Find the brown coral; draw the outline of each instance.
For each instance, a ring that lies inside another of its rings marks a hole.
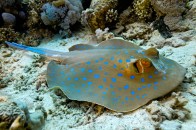
[[[42,28],[33,28],[35,29],[31,29],[26,33],[28,34],[23,34],[22,36],[24,37],[18,41],[25,44],[25,45],[34,46],[38,46],[39,44],[43,39],[43,38],[47,38],[49,40],[53,35],[53,34],[50,30]]]
[[[88,26],[93,32],[97,29],[100,28],[100,29],[104,29],[106,26],[106,24],[112,22],[112,20],[109,20],[108,17],[108,11],[110,12],[111,10],[116,8],[118,3],[118,1],[116,0],[94,0],[91,2],[90,9],[85,9],[87,10],[83,11],[82,16],[82,20],[83,24]],[[114,16],[118,12],[112,11],[115,13]],[[106,19],[107,16],[107,21]],[[115,17],[114,18],[115,20]]]
[[[16,41],[20,38],[20,34],[18,32],[14,32],[16,31],[10,27],[6,28],[0,28],[0,33],[1,31],[0,36],[0,43],[4,43],[6,41]]]
[[[150,0],[134,0],[133,5],[135,14],[139,17],[137,18],[144,20],[151,17],[152,12],[152,8],[150,6]]]

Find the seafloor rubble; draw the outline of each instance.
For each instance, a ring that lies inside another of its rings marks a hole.
[[[43,0],[4,0],[0,2],[0,129],[5,130],[40,130],[38,129],[47,130],[93,130],[91,129],[100,130],[116,130],[145,129],[149,130],[158,129],[168,130],[169,129],[179,130],[196,129],[196,30],[196,0],[176,0],[172,1],[168,0],[133,0],[131,1],[119,0]],[[173,92],[154,100],[134,111],[126,113],[117,113],[95,104],[70,100],[58,90],[52,91],[48,89],[45,75],[46,67],[50,59],[38,55],[33,53],[7,47],[3,42],[10,41],[20,42],[26,45],[41,47],[59,51],[67,52],[69,47],[75,44],[84,43],[94,44],[114,37],[121,37],[130,41],[144,48],[155,47],[159,49],[160,54],[177,62],[187,69],[184,81]]]

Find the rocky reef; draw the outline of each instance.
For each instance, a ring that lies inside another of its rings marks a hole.
[[[18,101],[11,102],[6,100],[0,100],[0,129],[3,130],[8,130],[6,129],[13,130],[29,130],[27,129],[37,130],[41,129],[45,121],[46,115],[45,111],[40,109],[38,109],[34,112],[33,113],[29,113],[27,106],[25,103]],[[3,97],[0,97],[0,99],[3,99]]]
[[[94,34],[97,29],[105,30],[103,29],[107,28],[115,34],[115,36],[119,36],[123,37],[127,39],[142,39],[144,38],[146,42],[150,37],[149,33],[152,32],[152,27],[160,32],[164,38],[168,38],[172,36],[170,31],[183,30],[187,30],[188,26],[184,22],[182,18],[186,16],[189,6],[190,8],[188,1],[179,0],[171,2],[166,0],[162,1],[148,0],[135,0],[128,2],[126,6],[124,5],[125,1],[111,0],[94,0],[90,1],[84,0],[75,0],[71,1],[67,0],[45,0],[41,1],[31,0],[25,0],[21,1],[17,0],[6,0],[6,2],[0,2],[0,12],[1,16],[0,21],[0,29],[7,28],[12,30],[8,35],[13,35],[11,32],[15,32],[18,34],[20,34],[17,39],[6,39],[7,32],[6,34],[2,33],[0,39],[0,41],[7,40],[11,40],[18,41],[27,45],[36,46],[45,38],[46,39],[52,37],[55,33],[59,33],[64,38],[72,36],[72,30],[82,29],[82,25],[89,28]],[[135,25],[135,22],[139,22],[142,26]],[[153,24],[156,26],[151,26]]]

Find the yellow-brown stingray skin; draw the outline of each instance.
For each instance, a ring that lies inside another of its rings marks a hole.
[[[68,66],[58,64],[53,61],[49,63],[47,71],[48,72],[47,77],[49,87],[53,87],[57,86],[62,90],[67,97],[73,100],[93,102],[93,103],[98,104],[115,111],[120,112],[126,112],[134,110],[144,105],[151,100],[157,98],[166,94],[170,92],[178,86],[182,81],[186,72],[184,68],[180,65],[174,61],[160,56],[155,60],[144,51],[142,51],[146,53],[140,53],[142,49],[140,47],[136,47],[130,43],[130,49],[128,46],[124,49],[97,49],[82,51],[80,55],[76,56],[77,61],[72,58],[66,60]],[[138,59],[142,59],[144,58],[153,61],[151,66],[143,73],[138,73],[137,71],[138,69],[132,66]],[[163,63],[165,68],[164,71],[158,70],[154,66],[159,63]],[[128,67],[130,72],[126,76],[125,72]],[[130,58],[130,57],[134,59],[129,62],[125,61]],[[124,41],[119,41],[123,47],[124,43],[125,45]],[[84,72],[81,71],[82,68],[85,68]],[[102,70],[98,69],[101,65]],[[93,56],[87,55],[89,54],[94,54]],[[89,70],[93,70],[93,72],[89,72]],[[115,63],[116,67],[113,67]]]

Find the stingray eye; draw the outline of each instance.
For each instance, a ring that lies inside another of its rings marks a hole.
[[[142,66],[146,68],[150,67],[151,65],[151,61],[147,59],[142,59],[141,62]]]

